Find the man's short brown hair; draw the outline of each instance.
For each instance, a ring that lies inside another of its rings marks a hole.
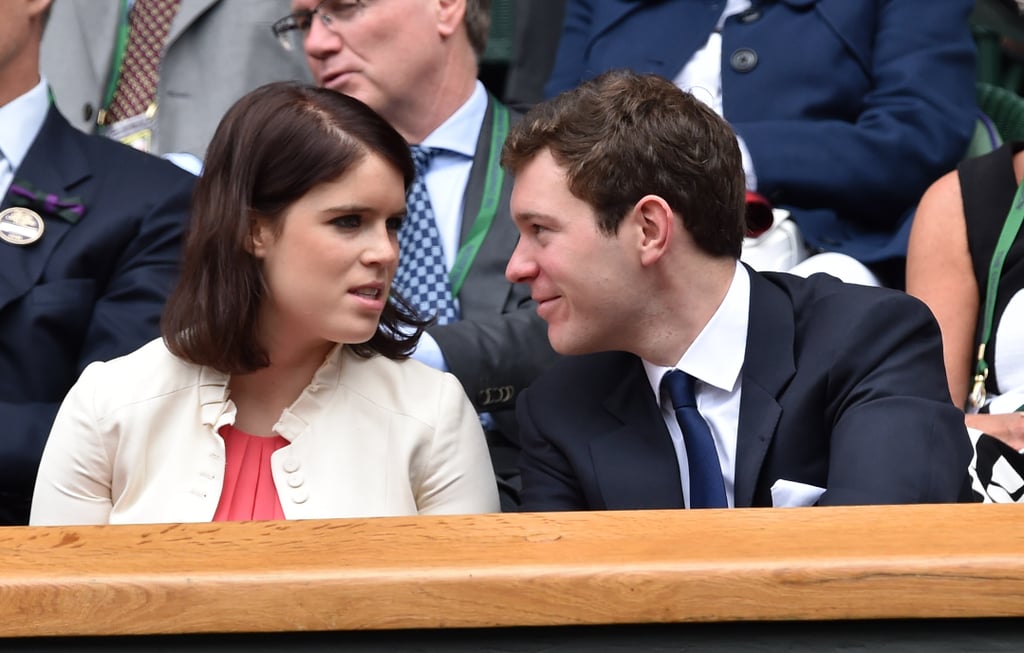
[[[736,136],[727,123],[710,108],[662,77],[612,70],[535,107],[512,128],[504,146],[501,163],[514,174],[544,149],[548,149],[557,163],[566,169],[569,191],[595,208],[601,231],[614,235],[624,217],[645,194],[659,195],[679,214],[698,247],[711,255],[739,257],[745,232],[745,177]]]

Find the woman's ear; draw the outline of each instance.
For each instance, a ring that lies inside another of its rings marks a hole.
[[[265,257],[269,246],[273,241],[273,233],[271,226],[265,218],[253,215],[251,219],[250,224],[250,233],[246,249],[254,256],[261,259]]]

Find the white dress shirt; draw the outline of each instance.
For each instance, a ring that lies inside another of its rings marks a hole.
[[[657,396],[677,457],[685,504],[689,508],[689,479],[687,457],[681,430],[669,397],[662,395],[660,388],[663,375],[675,368],[696,378],[695,390],[698,411],[707,423],[713,437],[723,475],[729,508],[735,506],[734,491],[738,427],[741,392],[741,374],[745,353],[749,315],[750,289],[749,273],[741,263],[737,262],[733,280],[722,303],[674,368],[661,367],[645,360],[643,364],[653,393]]]

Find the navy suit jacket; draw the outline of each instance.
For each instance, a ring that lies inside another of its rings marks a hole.
[[[51,106],[41,130],[13,178],[39,190],[65,197],[79,197],[86,214],[74,225],[56,215],[44,214],[45,230],[40,240],[26,247],[0,242],[0,437],[0,524],[26,524],[38,463],[59,403],[87,363],[123,355],[159,335],[159,320],[164,301],[177,276],[181,243],[194,177],[167,162],[98,136],[85,135],[75,129]],[[12,206],[12,196],[8,192],[0,208]]]
[[[824,274],[804,279],[787,274],[751,272],[749,326],[742,372],[734,492],[736,507],[772,506],[770,488],[779,478],[825,488],[819,505],[952,502],[964,497],[971,448],[961,412],[949,401],[938,325],[924,304],[900,292],[844,284]],[[656,509],[684,507],[678,462],[658,404],[639,358],[621,351],[565,358],[520,396],[517,410],[522,442],[522,509],[532,511],[602,509]]]
[[[910,210],[933,180],[952,169],[964,155],[976,119],[974,47],[967,21],[973,0],[754,0],[755,10],[728,19],[722,29],[722,84],[724,116],[749,147],[760,191],[777,206],[790,208],[811,247],[845,253],[868,263],[905,256]],[[550,96],[612,68],[626,68],[674,79],[694,53],[706,43],[725,4],[719,0],[569,0],[557,60],[545,91]]]

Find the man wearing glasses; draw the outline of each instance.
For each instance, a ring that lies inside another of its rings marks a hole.
[[[547,340],[545,324],[537,315],[526,285],[507,282],[503,272],[518,237],[507,210],[511,183],[499,164],[500,150],[511,119],[507,108],[487,93],[477,78],[478,60],[485,47],[490,20],[488,0],[292,0],[292,13],[275,23],[272,29],[285,49],[304,54],[317,83],[362,100],[389,121],[413,147],[429,204],[427,218],[421,217],[416,185],[410,192],[408,218],[399,237],[403,255],[394,286],[427,316],[437,317],[413,356],[428,364],[455,373],[482,416],[505,510],[515,506],[518,486],[518,447],[513,412],[515,398],[555,357]],[[429,277],[442,277],[442,292],[424,292]],[[438,261],[427,261],[422,253],[436,251]],[[429,273],[434,262],[443,267],[439,276]]]

